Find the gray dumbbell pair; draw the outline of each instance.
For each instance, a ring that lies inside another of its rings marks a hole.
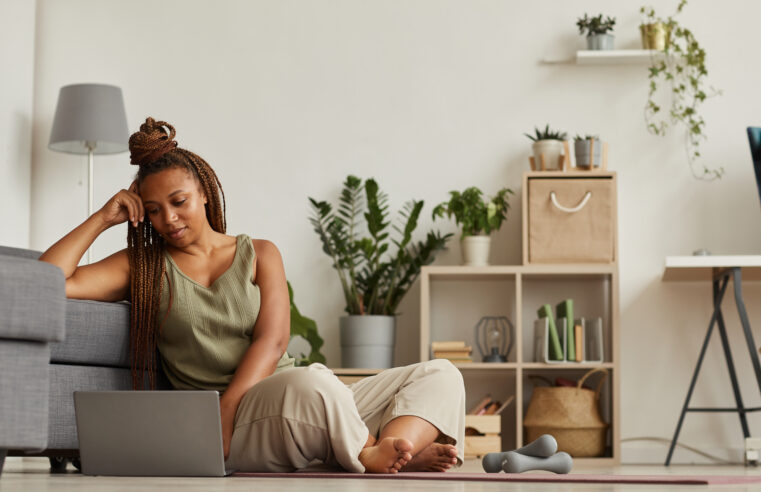
[[[517,450],[498,453],[487,453],[482,460],[482,466],[487,473],[495,473],[502,471],[509,473],[520,473],[533,470],[541,470],[553,472],[559,474],[568,474],[572,468],[573,461],[570,455],[564,452],[557,452],[557,443],[554,437],[548,434],[544,434],[531,443]]]

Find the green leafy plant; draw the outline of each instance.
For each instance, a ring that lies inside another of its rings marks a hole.
[[[535,142],[541,140],[558,140],[562,141],[566,139],[567,135],[565,132],[558,131],[550,129],[548,123],[543,131],[535,127],[535,135],[531,135],[527,133],[523,134],[529,138],[529,139]]]
[[[482,199],[483,193],[476,187],[469,187],[461,193],[457,191],[450,191],[450,200],[437,205],[432,212],[433,219],[446,216],[450,218],[454,216],[456,224],[461,226],[462,237],[478,235],[482,233],[487,234],[499,229],[506,218],[509,207],[508,196],[514,192],[508,188],[503,188],[491,199]]]
[[[586,13],[583,18],[579,18],[576,23],[579,29],[579,33],[583,35],[586,30],[588,36],[599,34],[605,34],[609,31],[613,31],[613,28],[616,22],[615,18],[608,16],[604,21],[601,14],[595,17],[589,17]]]
[[[351,315],[395,315],[398,305],[420,273],[421,267],[433,262],[437,253],[446,248],[446,242],[453,234],[442,235],[438,232],[428,231],[425,240],[416,242],[412,239],[424,202],[415,200],[408,201],[399,213],[399,224],[391,224],[387,196],[379,190],[377,182],[373,179],[367,179],[363,186],[362,179],[351,175],[346,178],[335,212],[330,203],[309,198],[313,211],[310,221],[321,240],[324,252],[331,258],[340,280],[346,303],[345,311]],[[396,232],[397,237],[391,240],[389,226]],[[392,243],[397,249],[393,255],[388,249]],[[366,230],[367,235],[359,236]]]
[[[598,135],[587,135],[583,136],[583,137],[577,134],[574,138],[574,141],[578,141],[591,140],[593,139],[599,142],[600,138]]]
[[[707,138],[704,133],[705,121],[699,113],[700,106],[707,98],[722,93],[712,87],[705,88],[705,79],[708,74],[705,61],[706,53],[697,40],[691,30],[681,25],[675,18],[686,6],[688,0],[681,0],[674,15],[664,18],[658,17],[652,7],[641,7],[640,11],[644,16],[644,24],[663,23],[670,34],[670,38],[663,53],[652,57],[648,73],[649,85],[648,99],[645,108],[645,118],[648,131],[656,135],[666,135],[669,125],[683,125],[686,131],[685,145],[688,164],[694,177],[700,179],[711,180],[721,178],[724,172],[723,167],[712,169],[703,164],[699,168],[696,164],[701,155],[699,146]],[[662,83],[670,100],[668,108],[662,108],[655,100]]]
[[[296,366],[306,366],[314,362],[325,363],[327,358],[319,351],[324,342],[318,333],[316,322],[314,320],[304,316],[300,313],[293,300],[293,290],[290,282],[287,282],[290,302],[290,338],[301,337],[310,344],[310,353],[308,356],[303,353],[296,359]]]

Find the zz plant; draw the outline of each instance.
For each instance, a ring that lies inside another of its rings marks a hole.
[[[645,17],[645,23],[650,24],[662,21],[671,37],[662,55],[652,57],[649,69],[649,87],[648,98],[645,110],[645,116],[648,132],[657,135],[666,135],[669,125],[683,125],[686,131],[686,148],[687,160],[693,176],[699,179],[710,180],[721,178],[724,172],[723,166],[713,170],[704,164],[698,168],[697,161],[701,157],[700,146],[706,138],[704,131],[705,122],[699,111],[702,104],[708,97],[719,94],[718,90],[705,87],[705,79],[708,74],[705,63],[706,53],[691,30],[681,25],[675,18],[686,6],[688,0],[680,0],[675,14],[664,19],[656,16],[655,10],[651,7],[641,7],[640,11]],[[661,86],[671,100],[667,108],[662,108],[655,100]]]
[[[446,248],[446,243],[452,234],[442,235],[438,232],[431,231],[427,233],[425,240],[415,242],[412,237],[425,202],[414,200],[407,202],[399,213],[399,224],[391,224],[387,195],[381,192],[375,179],[368,179],[363,183],[361,178],[349,175],[343,185],[338,206],[335,210],[330,203],[309,198],[313,213],[310,220],[323,245],[323,250],[331,259],[340,280],[346,304],[345,311],[350,315],[395,315],[399,304],[420,273],[422,266],[432,263],[437,253]],[[395,245],[395,253],[390,251],[390,245]],[[392,239],[390,228],[395,232],[396,237]]]

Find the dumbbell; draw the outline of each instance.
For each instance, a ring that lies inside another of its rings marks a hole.
[[[489,453],[482,459],[482,465],[485,471],[491,473],[496,473],[502,470],[508,473],[520,473],[531,470],[544,470],[562,474],[569,473],[572,467],[572,457],[564,452],[556,453],[557,447],[557,441],[550,435],[546,434],[531,443],[517,450],[499,453]]]

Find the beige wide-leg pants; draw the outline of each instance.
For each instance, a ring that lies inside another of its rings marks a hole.
[[[434,425],[441,433],[438,442],[456,445],[458,452],[458,466],[464,453],[465,392],[462,377],[458,369],[447,360],[434,360],[390,369],[347,386],[324,365],[316,363],[309,366],[284,370],[259,382],[245,394],[237,410],[226,467],[248,472],[287,472],[306,467],[315,461],[338,466],[352,472],[364,472],[364,467],[357,458],[370,434],[377,438],[383,426],[397,417],[407,415],[420,417]]]

